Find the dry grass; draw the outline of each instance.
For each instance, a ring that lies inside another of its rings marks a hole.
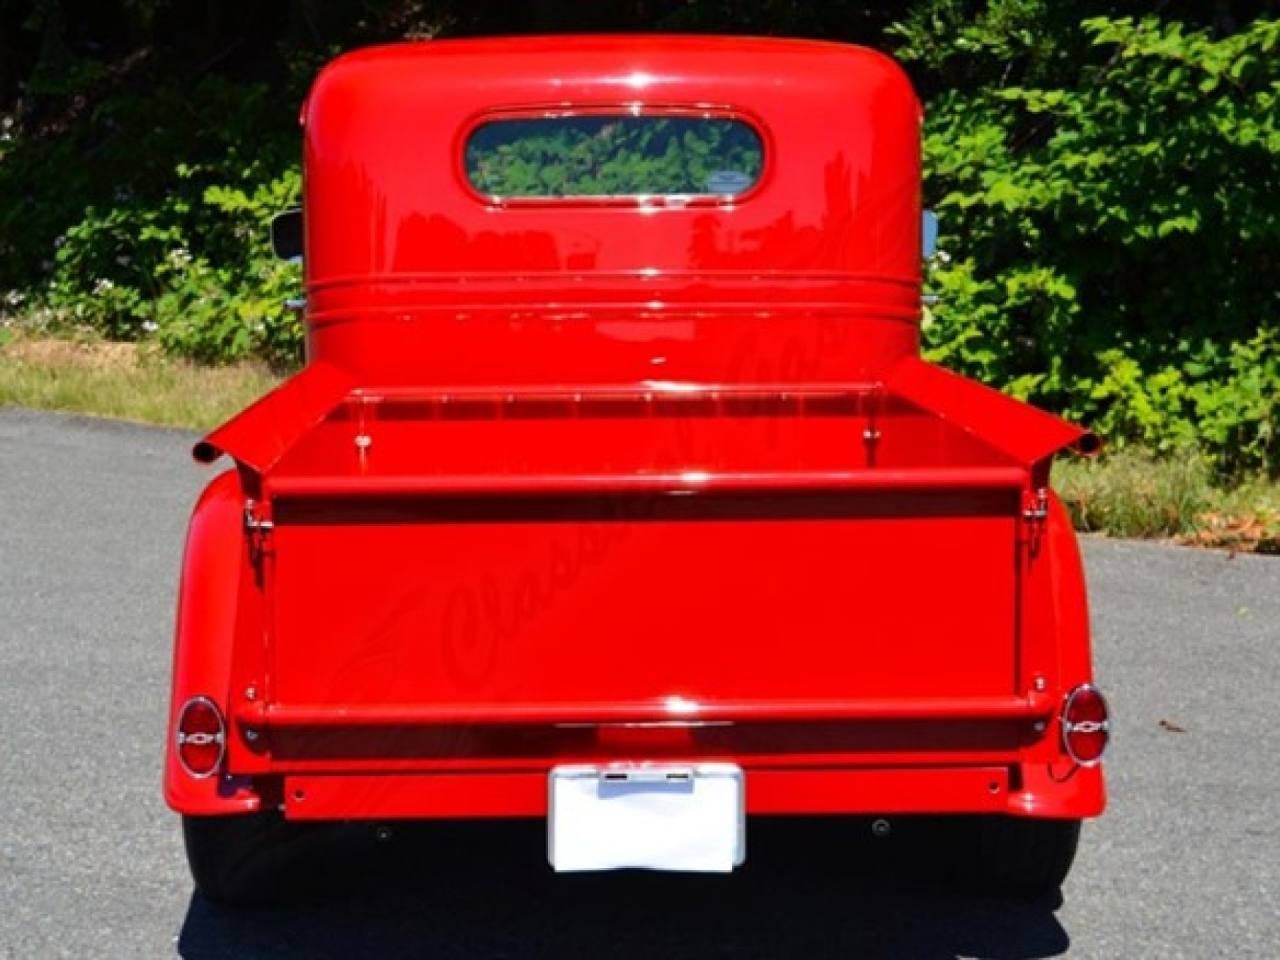
[[[211,369],[167,358],[152,350],[131,344],[17,338],[0,345],[0,404],[80,413],[155,424],[208,429],[224,421],[277,384],[280,378],[254,364]]]
[[[1064,460],[1055,470],[1055,483],[1073,516],[1077,529],[1130,538],[1161,538],[1187,544],[1229,549],[1243,552],[1280,553],[1280,484],[1259,478],[1226,489],[1216,483],[1205,462],[1192,451],[1176,457],[1159,458],[1127,448],[1094,461]]]

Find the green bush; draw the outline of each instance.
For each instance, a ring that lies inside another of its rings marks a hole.
[[[156,339],[170,353],[210,363],[228,362],[255,356],[280,366],[296,365],[301,357],[302,330],[298,318],[287,310],[284,301],[302,290],[299,268],[277,262],[269,250],[267,225],[272,215],[300,201],[300,178],[294,161],[296,127],[289,122],[271,137],[277,117],[263,86],[237,85],[213,77],[189,91],[170,87],[108,99],[98,108],[96,120],[135,135],[147,129],[158,154],[130,172],[102,159],[93,167],[94,177],[119,177],[106,195],[80,182],[71,195],[94,198],[48,246],[52,249],[43,301],[69,321],[114,340]],[[56,218],[36,224],[47,231]],[[45,145],[57,155],[59,145]]]
[[[285,304],[302,293],[301,265],[279,261],[270,250],[267,224],[271,216],[298,203],[301,179],[296,171],[289,171],[257,187],[212,186],[205,189],[201,202],[215,214],[230,238],[220,257],[208,252],[192,254],[190,246],[172,246],[159,274],[167,280],[166,288],[156,301],[156,337],[167,352],[208,363],[218,363],[257,357],[277,368],[290,368],[301,362],[303,339],[302,321]]]
[[[119,207],[100,213],[91,207],[82,221],[69,229],[58,249],[48,302],[76,322],[114,340],[156,339],[169,353],[208,363],[224,363],[256,356],[278,366],[296,365],[301,357],[302,325],[284,304],[302,290],[300,267],[278,261],[269,249],[267,223],[272,215],[298,202],[299,175],[289,171],[261,185],[207,185],[196,200],[180,191],[158,206]],[[195,180],[198,172],[187,166],[175,171],[178,182]]]
[[[929,198],[942,216],[944,256],[931,265],[930,284],[943,298],[926,328],[928,351],[935,359],[1072,417],[1091,422],[1115,444],[1138,442],[1164,452],[1195,442],[1221,475],[1280,467],[1276,430],[1280,414],[1280,288],[1274,280],[1280,268],[1280,21],[1261,20],[1225,38],[1152,19],[1088,19],[1079,29],[1093,52],[1076,83],[989,84],[974,91],[951,89],[932,102],[926,140]],[[958,39],[995,60],[1010,61],[1010,44],[1041,42],[1015,30],[1004,36],[961,33]],[[904,54],[919,55],[910,36]]]

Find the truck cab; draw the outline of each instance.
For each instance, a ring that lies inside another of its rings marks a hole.
[[[904,73],[884,55],[849,45],[792,40],[661,36],[585,36],[411,43],[345,54],[320,73],[302,111],[305,192],[296,241],[304,258],[308,362],[297,375],[195,445],[199,462],[228,462],[194,507],[183,563],[164,795],[182,818],[195,883],[211,900],[252,901],[292,830],[308,823],[504,817],[546,821],[549,865],[557,871],[633,868],[730,872],[746,859],[752,822],[763,816],[946,817],[965,835],[974,877],[1011,894],[1055,889],[1069,871],[1082,820],[1103,812],[1107,703],[1093,683],[1086,592],[1077,541],[1049,478],[1056,454],[1097,448],[1091,433],[926,362],[921,356],[920,106]]]

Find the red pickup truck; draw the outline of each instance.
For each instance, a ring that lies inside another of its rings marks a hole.
[[[989,888],[1028,894],[1056,887],[1069,871],[1082,821],[1103,811],[1107,705],[1093,684],[1085,587],[1075,535],[1048,478],[1055,453],[1097,445],[1090,433],[921,359],[920,107],[905,74],[881,54],[841,44],[744,38],[603,36],[427,42],[346,54],[320,73],[303,110],[305,210],[276,224],[278,245],[305,258],[308,363],[301,372],[196,445],[200,462],[234,461],[201,496],[190,523],[180,593],[164,794],[182,819],[195,884],[211,900],[251,900],[303,822],[387,822],[433,818],[545,819],[549,861],[556,871],[638,868],[728,872],[744,861],[751,819],[766,816],[952,817],[969,873]]]

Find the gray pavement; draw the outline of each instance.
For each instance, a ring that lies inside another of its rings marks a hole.
[[[819,823],[753,827],[749,866],[732,879],[623,874],[557,878],[547,874],[538,830],[507,826],[426,828],[389,849],[335,849],[325,897],[236,916],[216,911],[191,893],[175,817],[164,808],[159,789],[174,594],[186,514],[209,473],[190,463],[189,434],[0,408],[0,957],[631,957],[1272,957],[1280,955],[1280,781],[1271,738],[1280,721],[1280,560],[1091,539],[1086,545],[1099,675],[1119,719],[1109,766],[1112,806],[1107,816],[1087,828],[1079,860],[1059,902],[1015,904],[956,896],[922,870],[928,843],[905,836],[887,845]]]

